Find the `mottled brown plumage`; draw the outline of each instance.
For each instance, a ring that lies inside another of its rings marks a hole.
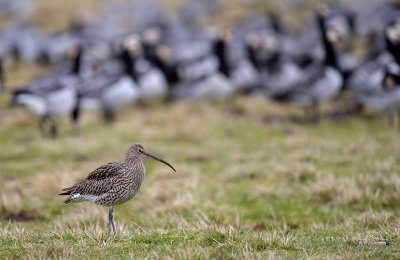
[[[116,232],[112,214],[114,206],[125,202],[134,197],[143,182],[145,175],[145,168],[142,159],[146,157],[150,157],[166,164],[175,171],[175,169],[168,163],[150,154],[148,154],[140,144],[134,144],[127,151],[124,162],[112,162],[101,166],[89,174],[87,178],[70,187],[63,189],[64,192],[59,195],[70,195],[64,202],[65,204],[86,201],[109,207],[109,235],[112,227],[116,236]]]

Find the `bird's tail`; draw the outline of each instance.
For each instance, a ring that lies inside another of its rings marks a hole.
[[[65,201],[64,199],[64,202],[62,203],[67,204],[72,202],[72,196],[68,197]]]
[[[63,203],[66,204],[70,203],[71,202],[72,202],[72,193],[70,189],[69,188],[65,188],[61,190],[65,192],[63,192],[58,195],[71,195],[71,196],[66,199]]]
[[[64,188],[62,189],[63,193],[58,194],[60,195],[71,195],[72,191],[72,188],[71,190],[72,187],[66,187],[68,188]]]

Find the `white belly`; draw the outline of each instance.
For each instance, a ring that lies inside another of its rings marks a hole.
[[[139,82],[140,87],[141,91],[141,98],[144,100],[155,99],[164,97],[167,93],[168,87],[166,83],[165,77],[158,71],[154,70],[151,70],[142,77]]]
[[[117,108],[125,106],[133,103],[140,98],[140,90],[132,79],[128,77],[122,77],[118,82],[108,88],[105,92],[102,98],[105,107],[112,108]]]
[[[313,92],[314,92],[315,97],[319,102],[323,102],[332,98],[336,96],[339,92],[342,86],[343,81],[342,77],[338,71],[330,68],[325,69],[325,76],[322,80],[317,82]]]
[[[70,113],[73,109],[76,104],[77,100],[77,96],[74,88],[70,87],[67,87],[53,93],[50,93],[46,98],[47,107],[48,111],[48,115],[52,117],[57,117],[66,115]]]
[[[234,71],[231,77],[232,84],[235,88],[237,90],[243,90],[248,89],[256,85],[257,81],[258,78],[257,73],[253,67],[247,62],[241,62],[237,68]]]
[[[24,106],[31,114],[37,117],[41,117],[46,115],[47,111],[47,107],[46,102],[42,97],[31,94],[21,94],[16,97],[15,102],[16,104]]]
[[[96,201],[99,197],[100,196],[92,195],[88,195],[86,194],[82,195],[78,193],[76,194],[74,194],[71,198],[71,202],[75,203],[79,202],[88,201],[94,203],[96,203]]]

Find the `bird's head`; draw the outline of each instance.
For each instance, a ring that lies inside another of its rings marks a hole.
[[[234,29],[230,27],[227,27],[223,29],[220,34],[221,39],[226,43],[231,43],[233,41],[235,34]]]
[[[143,146],[139,144],[133,144],[128,150],[126,154],[126,161],[134,159],[143,159],[147,157],[149,157],[156,160],[161,162],[165,164],[175,171],[174,167],[167,162],[161,159],[146,152]]]
[[[156,54],[162,61],[167,62],[172,60],[173,58],[173,52],[172,48],[166,45],[160,45],[156,50]]]
[[[129,35],[123,40],[122,45],[130,54],[131,55],[135,57],[141,55],[143,51],[142,46],[141,40],[139,36],[140,35],[132,34],[130,35]]]
[[[334,44],[335,44],[339,43],[343,41],[345,37],[344,38],[344,33],[341,32],[336,28],[332,26],[328,26],[326,29],[326,36],[329,41]]]
[[[400,41],[400,19],[398,19],[393,21],[386,27],[385,32],[387,39],[392,43],[399,43]]]
[[[261,40],[262,40],[260,36],[256,31],[252,31],[246,35],[246,42],[247,46],[251,47],[252,48],[259,48],[261,44]]]
[[[143,41],[147,44],[151,45],[155,45],[159,43],[161,39],[161,31],[156,27],[151,27],[147,29],[146,29],[143,34]]]

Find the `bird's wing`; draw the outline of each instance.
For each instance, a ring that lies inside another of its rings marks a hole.
[[[326,68],[322,66],[318,66],[318,67],[309,68],[307,69],[305,74],[301,80],[297,83],[295,88],[293,90],[292,94],[296,95],[300,95],[304,94],[306,95],[311,91],[312,91],[314,87],[316,82],[322,78],[320,77],[324,77],[325,69]]]
[[[85,179],[90,180],[101,180],[110,178],[119,174],[121,169],[123,168],[123,167],[122,163],[118,162],[111,162],[101,166],[89,174],[87,178]]]
[[[122,163],[116,162],[112,162],[101,166],[89,174],[89,175],[86,179],[82,180],[73,186],[69,188],[63,190],[70,194],[74,194],[78,193],[80,194],[95,195],[100,195],[108,191],[112,188],[114,181],[115,177],[122,173],[123,169]]]
[[[55,77],[43,79],[34,82],[30,84],[23,87],[21,87],[13,91],[14,96],[16,96],[20,94],[31,94],[41,96],[45,96],[53,92],[56,92],[66,87],[71,86],[71,87],[77,82],[74,77],[64,76],[58,76],[60,77]]]
[[[81,80],[80,84],[77,88],[77,90],[80,95],[80,96],[87,97],[95,97],[101,95],[104,91],[108,89],[108,87],[116,83],[121,78],[119,74],[115,75],[103,75]]]

